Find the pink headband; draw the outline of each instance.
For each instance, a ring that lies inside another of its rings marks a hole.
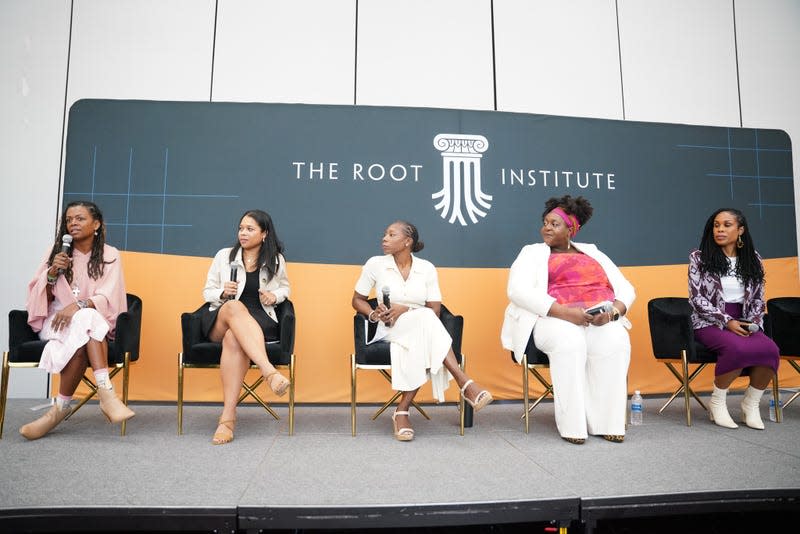
[[[550,212],[556,214],[563,219],[566,224],[570,230],[570,236],[574,238],[580,229],[580,225],[577,218],[573,215],[568,215],[561,207],[556,207]]]

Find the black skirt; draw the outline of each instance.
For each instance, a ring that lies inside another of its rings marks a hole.
[[[280,331],[278,322],[274,321],[261,307],[257,309],[248,309],[251,315],[261,327],[266,342],[279,340]],[[209,306],[204,306],[201,317],[201,327],[204,338],[208,339],[209,334],[215,323],[221,306],[212,311],[209,310]]]

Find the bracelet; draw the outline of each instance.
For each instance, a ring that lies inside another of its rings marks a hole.
[[[619,320],[620,316],[620,314],[619,310],[615,307],[613,307],[612,318],[612,319],[610,320],[615,321]]]
[[[84,309],[88,307],[88,301],[84,299],[80,299],[82,300],[77,300],[76,303],[80,309]]]
[[[378,321],[378,319],[373,319],[372,317],[376,310],[372,310],[368,316],[368,321],[371,323],[377,323]]]

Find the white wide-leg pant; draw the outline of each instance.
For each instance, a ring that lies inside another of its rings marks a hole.
[[[589,435],[625,435],[627,396],[627,375],[630,359],[630,338],[621,321],[611,322],[599,327],[594,326],[582,327],[560,319],[545,316],[538,318],[533,330],[535,345],[549,356],[550,370],[554,391],[554,408],[556,424],[561,437],[585,438]]]

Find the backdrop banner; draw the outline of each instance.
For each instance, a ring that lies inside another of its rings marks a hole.
[[[109,242],[124,250],[210,257],[220,248],[233,244],[240,215],[249,208],[265,209],[272,215],[289,262],[357,265],[376,253],[381,230],[398,218],[416,223],[426,244],[425,257],[441,267],[509,267],[523,245],[540,240],[539,233],[544,201],[565,194],[589,198],[596,216],[582,230],[576,241],[596,242],[617,264],[635,266],[686,263],[689,250],[698,245],[705,218],[718,207],[735,207],[745,212],[758,249],[765,258],[797,256],[791,144],[785,131],[694,126],[495,112],[438,109],[285,104],[80,100],[70,110],[63,200],[92,199],[103,209],[109,228]]]

